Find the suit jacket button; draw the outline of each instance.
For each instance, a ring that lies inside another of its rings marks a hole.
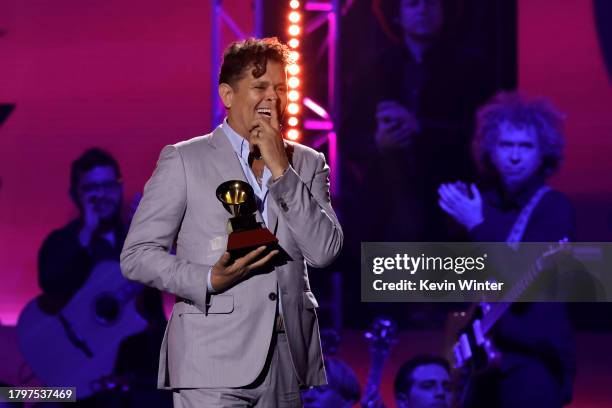
[[[272,292],[271,294],[270,292],[268,296],[271,301],[275,301],[277,299],[277,295],[276,294]]]

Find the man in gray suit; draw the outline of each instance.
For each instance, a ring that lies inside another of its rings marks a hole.
[[[159,387],[173,389],[175,407],[301,407],[299,388],[326,383],[315,309],[318,305],[309,285],[307,266],[322,267],[332,262],[341,249],[344,235],[329,201],[329,169],[322,154],[299,144],[282,140],[279,123],[287,103],[286,67],[289,62],[289,49],[275,38],[246,40],[232,44],[226,49],[219,79],[219,94],[227,110],[227,119],[210,134],[164,147],[154,172],[145,187],[144,195],[132,222],[121,257],[122,270],[126,277],[174,294],[178,297],[163,340],[159,369]],[[278,251],[268,253],[261,247],[234,261],[226,251],[228,214],[216,198],[215,190],[223,182],[236,179],[245,181],[253,187],[258,205],[258,217],[276,237],[290,259],[283,263],[274,261]],[[176,256],[169,253],[176,242]]]

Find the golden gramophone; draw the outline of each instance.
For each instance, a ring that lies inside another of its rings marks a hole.
[[[254,191],[248,183],[238,180],[231,180],[220,184],[216,191],[216,196],[220,200],[224,207],[232,216],[228,221],[228,227],[229,233],[227,249],[233,259],[236,259],[261,246],[266,246],[267,250],[263,252],[267,254],[270,250],[278,248],[278,241],[276,237],[256,219],[255,214],[257,210]]]

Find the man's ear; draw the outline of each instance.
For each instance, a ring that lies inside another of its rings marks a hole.
[[[219,95],[225,108],[230,109],[232,105],[232,103],[234,92],[233,88],[228,84],[226,83],[221,83],[218,88]]]

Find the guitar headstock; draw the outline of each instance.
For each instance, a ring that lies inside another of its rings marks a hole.
[[[397,324],[389,318],[379,316],[372,322],[368,330],[364,335],[370,342],[370,348],[373,353],[379,353],[385,355],[389,352],[390,349],[397,341],[396,337],[397,333]]]

